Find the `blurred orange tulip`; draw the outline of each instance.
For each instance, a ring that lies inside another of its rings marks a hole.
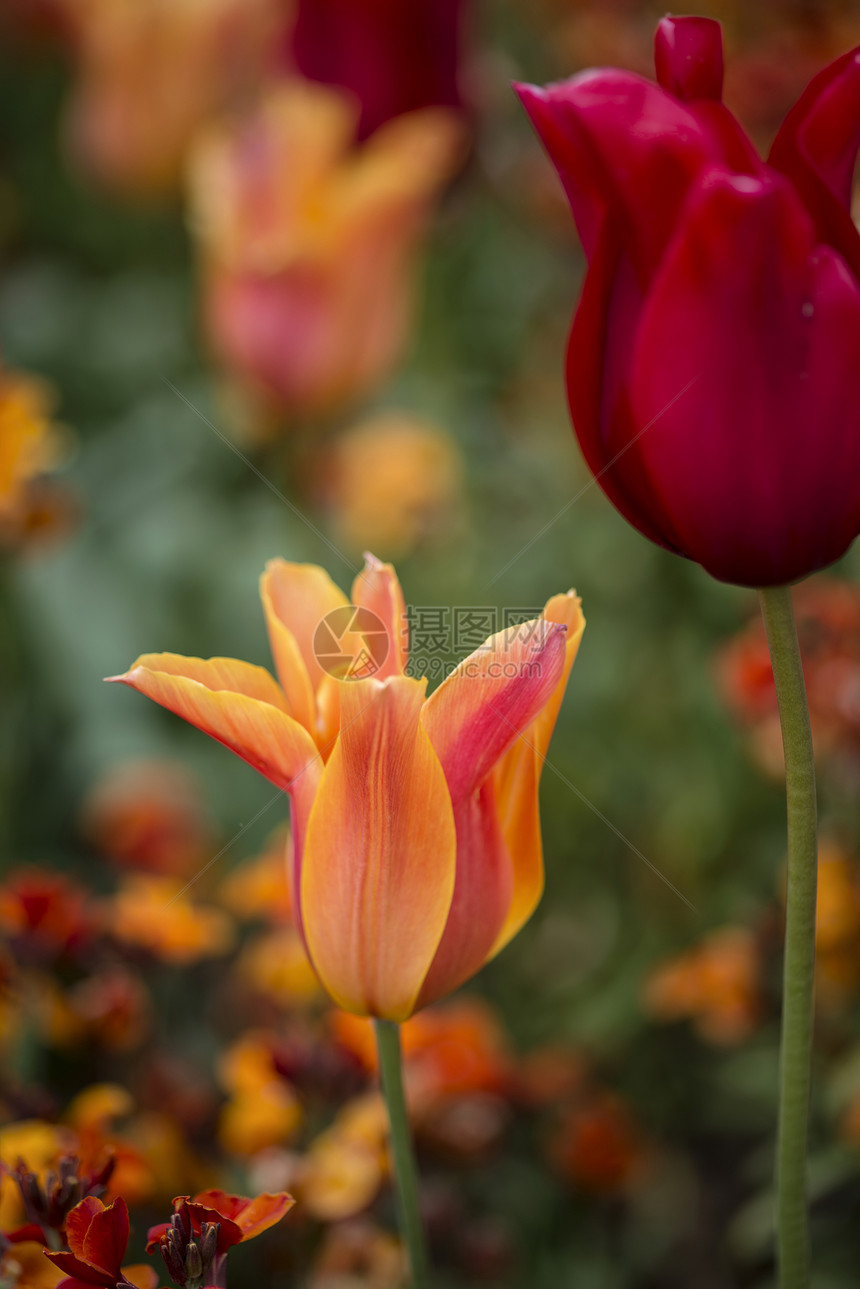
[[[131,195],[157,196],[178,186],[191,138],[204,119],[239,100],[256,84],[265,65],[279,7],[278,0],[162,0],[63,0],[78,53],[79,79],[68,122],[69,143],[74,156],[103,183]]]
[[[463,133],[455,114],[441,108],[412,113],[390,123],[356,148],[357,105],[342,92],[307,83],[289,82],[269,92],[254,112],[238,123],[213,129],[196,145],[191,164],[192,228],[201,245],[207,327],[218,358],[260,402],[294,417],[319,415],[368,391],[388,373],[409,341],[415,257],[436,199],[462,155]]]
[[[408,645],[404,599],[393,569],[371,558],[352,586],[353,606],[319,567],[272,561],[262,579],[262,595],[280,687],[264,669],[224,658],[206,661],[169,654],[143,655],[119,681],[147,695],[231,748],[291,796],[294,847],[292,870],[294,912],[312,963],[329,993],[344,1010],[399,1021],[463,983],[507,943],[531,915],[542,892],[543,870],[538,803],[540,770],[585,624],[575,593],[552,597],[541,617],[493,635],[426,698],[426,681],[407,676]],[[320,629],[343,656],[326,673],[313,649],[322,619],[338,610]],[[359,674],[375,671],[369,678],[338,682],[330,672],[355,675],[356,654],[343,654],[345,641],[353,651],[362,643]]]

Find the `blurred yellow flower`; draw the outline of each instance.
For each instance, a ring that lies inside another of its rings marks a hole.
[[[860,867],[838,845],[825,838],[819,848],[816,918],[816,988],[821,1003],[839,1004],[852,994],[860,981]]]
[[[54,1289],[67,1279],[66,1274],[45,1257],[43,1244],[33,1241],[25,1241],[11,1245],[0,1257],[0,1284],[14,1286],[14,1289]]]
[[[130,194],[148,196],[169,191],[178,184],[190,141],[203,120],[241,98],[259,80],[279,7],[278,0],[63,0],[74,35],[78,58],[78,82],[70,110],[67,133],[73,155],[104,184]]]
[[[51,516],[44,512],[45,500],[37,489],[39,479],[59,462],[63,449],[61,434],[52,419],[54,397],[48,383],[36,377],[17,372],[0,370],[0,541],[5,543],[19,540]]]
[[[179,881],[150,875],[136,875],[127,878],[115,894],[102,903],[103,924],[114,938],[129,947],[143,950],[174,965],[180,966],[227,952],[235,935],[232,921],[223,910],[192,903]]]
[[[116,1164],[109,1182],[108,1197],[122,1196],[130,1205],[171,1197],[174,1190],[194,1189],[204,1181],[189,1152],[179,1128],[169,1115],[158,1112],[140,1112],[132,1095],[118,1084],[102,1083],[88,1086],[70,1103],[64,1117],[76,1138],[74,1151],[92,1168],[110,1155]]]
[[[338,542],[357,550],[378,549],[385,558],[409,554],[417,545],[442,535],[450,540],[462,526],[464,461],[454,440],[442,430],[405,412],[387,411],[360,423],[338,438],[326,452],[320,465],[319,488],[323,502],[330,510]]]
[[[373,1201],[388,1171],[386,1148],[388,1125],[384,1104],[379,1094],[371,1093],[349,1102],[339,1114],[330,1128],[315,1139],[306,1155],[297,1185],[301,1204],[310,1215],[322,1221],[339,1221],[363,1211]]]
[[[293,845],[288,824],[277,827],[268,839],[262,853],[255,858],[244,861],[226,877],[219,887],[218,895],[221,902],[237,919],[292,924],[290,888],[288,876],[288,849]]]
[[[201,247],[207,329],[220,360],[263,405],[297,417],[319,415],[367,392],[388,373],[407,345],[410,333],[415,259],[438,195],[463,156],[465,132],[454,111],[430,108],[398,117],[356,147],[357,104],[341,91],[293,79],[269,91],[245,119],[209,130],[195,147],[190,166],[191,225]]]
[[[3,1168],[13,1168],[21,1158],[28,1169],[36,1174],[40,1181],[44,1179],[49,1169],[60,1154],[74,1144],[74,1137],[66,1130],[56,1125],[39,1120],[32,1119],[12,1123],[0,1128],[0,1232],[13,1230],[24,1222],[25,1214],[18,1186],[4,1175]]]
[[[246,945],[237,962],[237,975],[256,991],[263,994],[283,1007],[315,1001],[323,995],[322,987],[308,960],[301,938],[295,929],[286,928],[257,936]]]
[[[219,1063],[220,1082],[230,1094],[219,1118],[218,1137],[221,1145],[230,1154],[248,1157],[268,1148],[279,1145],[293,1137],[302,1122],[302,1112],[298,1100],[288,1082],[279,1075],[275,1067],[272,1051],[264,1036],[249,1032],[224,1053]]]
[[[346,1289],[359,1286],[363,1289],[401,1289],[407,1280],[407,1267],[403,1248],[395,1237],[367,1220],[338,1222],[327,1230],[309,1284],[309,1289]]]

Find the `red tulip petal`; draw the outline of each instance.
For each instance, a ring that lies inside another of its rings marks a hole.
[[[409,655],[409,633],[407,613],[402,590],[392,565],[382,563],[369,553],[365,553],[365,567],[355,580],[352,589],[352,603],[372,611],[385,625],[389,639],[389,651],[384,663],[375,674],[376,679],[381,680],[389,676],[404,674]]]
[[[498,937],[511,904],[514,884],[512,862],[500,823],[494,783],[489,778],[478,791],[458,800],[454,807],[457,849],[455,886],[445,930],[421,989],[417,1006],[423,1007],[451,992],[477,972],[486,961]]]
[[[340,1006],[353,1011],[400,1021],[409,1015],[442,936],[451,903],[456,865],[456,843],[453,813],[442,767],[420,722],[425,683],[405,677],[391,677],[382,683],[375,680],[343,684],[341,733],[321,780],[309,824],[301,876],[301,906],[309,954],[323,983]]]
[[[688,396],[668,409],[630,451],[631,469],[641,469],[686,553],[720,579],[753,586],[789,582],[837,559],[860,529],[860,291],[841,260],[828,248],[815,246],[808,216],[785,181],[712,178],[695,196],[642,312],[633,364],[632,400],[637,422],[645,426],[687,380],[696,380]]]
[[[425,703],[421,720],[443,767],[454,806],[477,791],[503,753],[528,726],[550,698],[564,668],[566,627],[538,619],[499,631],[454,670]]]
[[[702,99],[721,100],[724,68],[722,29],[720,23],[712,19],[700,17],[678,17],[666,16],[658,24],[655,37],[655,65],[658,83],[668,92],[683,101]]]
[[[227,1194],[220,1190],[208,1190],[200,1193],[194,1197],[194,1203],[213,1209],[236,1224],[241,1229],[243,1241],[255,1237],[279,1222],[295,1202],[292,1196],[285,1192],[275,1194],[263,1193],[251,1199]]]
[[[665,548],[677,549],[671,533],[666,529],[664,517],[655,512],[652,497],[640,473],[628,469],[627,451],[634,436],[627,387],[630,356],[643,298],[632,268],[607,218],[599,237],[570,335],[566,371],[568,397],[575,430],[586,461],[598,484],[619,512],[646,537]]]
[[[523,85],[515,88],[563,182],[587,256],[593,257],[604,218],[610,214],[639,280],[645,285],[658,264],[676,224],[679,209],[693,181],[706,168],[721,161],[689,108],[658,86],[632,73],[614,70],[589,71],[544,89]]]
[[[850,215],[850,210],[857,153],[860,146],[860,50],[856,49],[839,58],[816,76],[786,118],[772,146],[768,163],[786,175],[796,187],[814,220],[819,239],[834,247],[846,260],[856,277],[860,278],[860,237]]]

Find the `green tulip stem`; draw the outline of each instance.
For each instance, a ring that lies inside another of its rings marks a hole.
[[[384,1020],[374,1020],[382,1088],[388,1111],[391,1143],[402,1230],[409,1256],[413,1289],[425,1289],[428,1284],[428,1264],[425,1239],[418,1198],[418,1180],[408,1113],[403,1086],[400,1029],[398,1024]]]
[[[817,810],[812,738],[802,665],[789,587],[772,587],[759,592],[776,685],[785,759],[788,835],[788,852],[780,1078],[776,1172],[776,1234],[780,1289],[808,1289],[810,1274],[807,1179],[806,1174],[813,1038],[817,860]]]

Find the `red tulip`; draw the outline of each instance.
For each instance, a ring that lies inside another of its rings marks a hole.
[[[405,112],[429,106],[460,106],[457,76],[463,0],[344,0],[299,0],[291,53],[295,66],[305,77],[349,90],[361,104],[360,138],[364,138],[383,123]]]
[[[520,85],[518,92],[564,184],[590,266],[570,338],[566,375],[572,415],[585,458],[610,500],[631,523],[653,541],[702,564],[715,578],[744,585],[775,585],[796,580],[840,558],[860,530],[860,243],[849,212],[855,158],[860,140],[860,50],[845,55],[815,77],[781,128],[766,164],[721,101],[722,45],[720,24],[705,18],[665,18],[656,29],[657,85],[635,74],[611,69],[587,72],[544,89]]]

